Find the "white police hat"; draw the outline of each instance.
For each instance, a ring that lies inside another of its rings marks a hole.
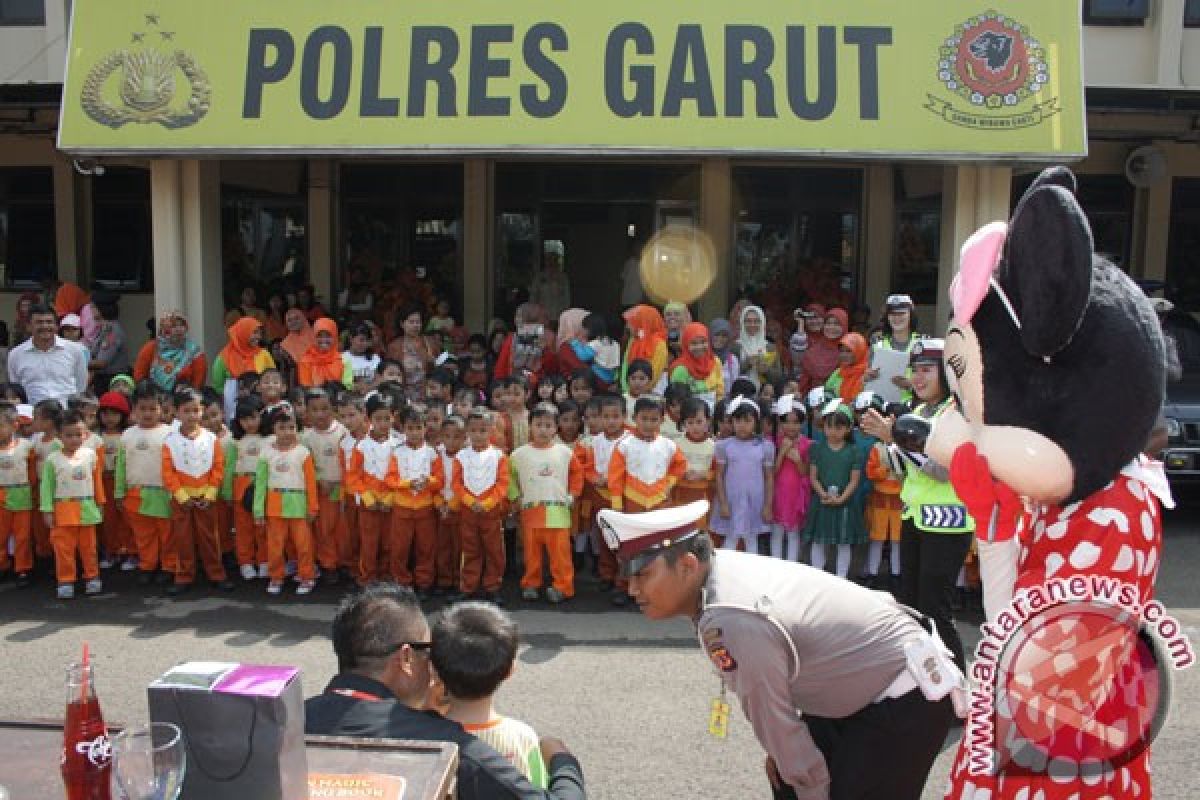
[[[661,553],[677,543],[688,540],[704,530],[703,524],[709,511],[708,500],[700,500],[686,505],[639,513],[624,513],[609,509],[601,510],[598,515],[598,523],[606,545],[623,565],[623,572],[628,575],[635,574]]]

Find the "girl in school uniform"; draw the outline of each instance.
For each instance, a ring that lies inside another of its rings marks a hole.
[[[236,555],[241,576],[245,581],[267,577],[268,571],[265,529],[255,523],[253,512],[254,483],[260,457],[267,440],[259,432],[262,422],[262,401],[256,396],[251,395],[238,401],[232,425],[233,449],[227,462],[226,498],[233,510]]]
[[[717,441],[715,450],[716,476],[717,516],[727,523],[727,532],[722,548],[734,550],[741,548],[750,553],[758,553],[758,537],[772,522],[775,446],[761,436],[761,415],[757,404],[747,397],[737,396],[728,403],[727,413],[733,424],[733,437]]]
[[[775,408],[777,422],[776,428],[775,489],[773,510],[774,522],[771,538],[771,553],[773,557],[799,562],[801,537],[810,504],[811,488],[809,477],[809,453],[812,443],[804,434],[806,414],[802,398],[789,394],[778,399]]]
[[[812,446],[809,473],[814,495],[818,501],[810,511],[804,533],[804,541],[812,543],[812,566],[824,570],[826,545],[835,545],[837,549],[837,575],[847,578],[853,546],[867,541],[863,509],[857,491],[862,478],[863,465],[861,452],[854,444],[851,437],[854,421],[851,409],[839,400],[833,400],[822,409],[821,417],[825,438]]]
[[[298,424],[294,412],[290,408],[282,407],[271,413],[267,426],[273,433],[273,440],[265,445],[259,458],[254,487],[254,516],[257,524],[266,528],[268,574],[268,594],[277,595],[282,592],[285,575],[285,548],[289,547],[296,555],[298,584],[296,595],[307,595],[315,588],[316,567],[311,524],[316,522],[319,511],[315,466],[311,453],[299,440]]]

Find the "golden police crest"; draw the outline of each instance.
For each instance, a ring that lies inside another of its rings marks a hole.
[[[127,124],[159,124],[168,129],[184,128],[195,124],[205,116],[210,108],[211,86],[208,77],[192,55],[181,49],[167,51],[148,46],[118,50],[108,54],[90,70],[82,88],[80,100],[83,109],[93,121],[117,130]],[[146,33],[133,33],[133,44],[144,44]],[[186,100],[179,101],[181,79],[188,86]],[[165,43],[175,35],[169,32],[158,32]],[[147,21],[157,25],[157,16],[148,15]]]

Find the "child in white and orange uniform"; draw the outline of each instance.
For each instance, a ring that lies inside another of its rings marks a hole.
[[[82,446],[89,432],[79,411],[68,411],[62,417],[60,432],[62,448],[49,453],[42,471],[40,485],[40,506],[54,552],[58,599],[74,598],[76,574],[76,556],[81,561],[86,595],[99,594],[103,588],[99,572],[96,528],[102,520],[100,508],[104,501],[102,458],[93,449]]]
[[[391,487],[396,471],[394,453],[401,440],[393,431],[393,401],[387,393],[375,393],[365,401],[365,411],[370,424],[370,432],[356,443],[352,452],[345,483],[347,491],[354,499],[359,537],[359,559],[356,572],[358,585],[364,586],[375,581],[389,566],[379,563],[383,537],[390,536],[392,504]]]
[[[33,547],[31,523],[34,504],[33,494],[35,461],[32,443],[28,439],[17,437],[18,412],[13,406],[0,407],[0,573],[9,570],[9,545],[11,540],[12,552],[12,563],[19,587],[28,586],[31,580],[30,574],[33,568]]]
[[[347,433],[343,425],[335,419],[332,399],[324,388],[314,387],[306,390],[305,399],[310,425],[300,435],[301,441],[310,451],[314,460],[319,496],[319,512],[314,534],[317,562],[322,572],[324,582],[337,583],[340,553],[345,551],[344,540],[349,533],[342,519],[343,482],[345,470],[344,455],[341,444]]]
[[[425,598],[430,593],[435,577],[438,515],[435,506],[445,480],[441,458],[436,450],[425,442],[426,429],[424,413],[410,407],[402,413],[405,439],[394,451],[395,469],[392,476],[392,503],[390,569],[392,579],[404,586],[415,586],[419,597]],[[408,566],[411,554],[412,569]]]
[[[257,396],[248,396],[237,401],[231,431],[233,444],[226,454],[226,474],[222,492],[232,511],[236,557],[242,579],[247,581],[268,577],[266,537],[265,529],[255,522],[252,506],[258,463],[268,439],[259,433],[262,426],[263,404]]]
[[[100,533],[102,556],[101,567],[107,561],[115,563],[119,560],[122,571],[131,571],[137,568],[133,538],[123,509],[115,496],[115,470],[123,433],[126,429],[131,409],[127,397],[120,392],[110,391],[100,396],[97,415],[101,437],[104,443],[104,472],[103,476],[105,492],[108,502],[103,510],[103,520]]]
[[[466,420],[466,429],[469,445],[459,450],[454,459],[452,479],[455,496],[460,509],[460,542],[462,558],[459,582],[460,596],[472,595],[482,591],[491,599],[497,598],[502,584],[505,565],[505,546],[502,525],[506,514],[510,474],[508,458],[504,452],[490,442],[493,423],[488,412],[482,408],[474,408]]]
[[[169,580],[175,572],[175,557],[169,550],[171,506],[170,497],[163,484],[162,463],[162,448],[171,427],[161,423],[162,394],[154,385],[144,381],[137,386],[132,396],[133,414],[136,424],[124,431],[115,467],[114,486],[116,498],[122,500],[128,523],[132,531],[138,554],[140,584],[148,584],[161,566],[164,580]]]
[[[296,556],[298,584],[296,594],[307,595],[315,588],[316,570],[311,524],[317,520],[319,505],[314,460],[308,449],[300,443],[295,412],[287,406],[280,406],[268,417],[267,426],[275,438],[263,448],[256,473],[254,500],[254,516],[257,523],[266,526],[267,554],[269,582],[267,592],[273,595],[281,594],[285,575],[285,547],[290,545]]]

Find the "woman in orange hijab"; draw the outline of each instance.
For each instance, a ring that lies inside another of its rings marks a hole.
[[[621,386],[623,391],[628,392],[626,376],[629,365],[636,360],[644,360],[650,363],[652,370],[651,386],[656,386],[668,364],[669,354],[667,342],[667,331],[664,319],[657,309],[648,305],[637,305],[627,310],[623,316],[631,332],[621,370]]]
[[[349,361],[344,361],[338,349],[338,329],[335,321],[327,317],[321,317],[313,324],[314,336],[314,343],[299,361],[298,368],[298,381],[301,386],[308,387],[320,386],[330,382],[337,382],[349,389],[353,383],[353,376]]]
[[[313,328],[303,310],[293,306],[286,312],[284,318],[288,333],[281,343],[283,349],[290,357],[294,363],[298,364],[314,343],[314,335]]]
[[[253,317],[242,317],[227,329],[228,343],[215,359],[210,375],[210,386],[224,396],[226,415],[231,418],[237,396],[237,380],[240,375],[250,372],[260,374],[265,370],[276,366],[269,352],[261,347],[262,323]]]
[[[845,402],[852,405],[858,394],[862,392],[864,384],[864,375],[869,365],[869,347],[864,337],[857,333],[850,333],[843,336],[839,343],[839,367],[829,378],[824,386],[838,396]]]

